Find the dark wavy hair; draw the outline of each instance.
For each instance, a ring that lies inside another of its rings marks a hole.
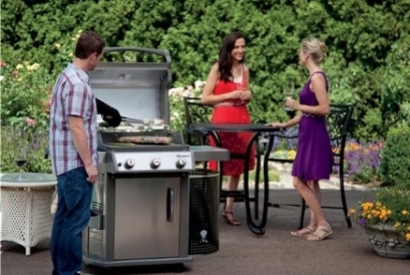
[[[231,53],[235,46],[235,42],[239,39],[241,38],[245,39],[244,35],[240,32],[233,32],[231,33],[225,37],[219,52],[219,58],[218,63],[219,67],[220,79],[226,82],[228,81],[232,81],[233,76],[231,72],[231,71],[233,64]],[[244,63],[245,55],[240,62],[240,63]]]

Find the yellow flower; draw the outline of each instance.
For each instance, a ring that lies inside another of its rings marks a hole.
[[[29,70],[29,71],[38,69],[40,66],[38,63],[34,63],[34,64],[27,66],[27,70]]]
[[[16,67],[17,70],[19,70],[25,67],[21,64],[18,64]]]
[[[367,216],[367,219],[371,219],[372,217],[371,213],[370,215],[369,213]]]
[[[76,41],[77,39],[78,38],[75,37],[71,38],[72,41]]]
[[[407,210],[403,210],[402,213],[402,215],[408,215],[408,211]]]
[[[23,80],[23,78],[21,77],[16,80],[19,81],[19,82]]]
[[[391,210],[387,210],[387,214],[390,215],[391,215],[392,211],[391,213]]]
[[[394,225],[395,229],[396,228],[401,226],[401,223],[400,222],[396,222]]]
[[[60,49],[61,45],[60,43],[56,43],[55,46],[57,49]]]
[[[73,55],[73,53],[71,53],[70,52],[69,57],[72,57]]]
[[[410,241],[410,233],[407,233],[405,236],[407,241]]]
[[[80,29],[79,31],[78,29],[78,34],[80,34],[84,31]]]
[[[77,40],[80,36],[80,34],[76,34],[75,38],[76,36]]]

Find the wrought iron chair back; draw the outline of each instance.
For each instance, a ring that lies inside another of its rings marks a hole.
[[[187,143],[191,145],[202,145],[207,143],[205,139],[206,134],[198,134],[197,132],[193,132],[190,128],[191,123],[203,123],[210,122],[211,117],[213,112],[213,105],[205,105],[201,103],[201,99],[196,97],[184,97],[184,104],[186,120],[185,128],[187,135]]]

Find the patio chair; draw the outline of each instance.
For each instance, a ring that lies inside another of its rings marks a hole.
[[[342,209],[348,228],[351,228],[352,224],[350,219],[347,215],[347,206],[344,185],[344,167],[345,147],[347,136],[348,136],[350,123],[354,109],[354,105],[330,104],[331,110],[329,115],[327,116],[326,121],[332,146],[335,162],[334,164],[338,169],[340,185],[340,192],[342,205],[341,207],[329,206],[321,206],[325,209]],[[301,204],[283,204],[269,203],[269,206],[274,207],[280,207],[280,205],[295,206],[301,208],[299,229],[303,228],[305,211],[307,207],[305,201],[303,198]],[[286,159],[271,157],[270,156],[269,161],[287,163],[293,163],[293,159]],[[284,139],[297,139],[297,135],[287,136],[274,133],[275,138]]]

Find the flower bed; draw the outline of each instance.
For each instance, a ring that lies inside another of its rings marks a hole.
[[[383,147],[383,142],[379,142],[360,144],[356,140],[351,140],[346,143],[345,149],[344,174],[351,180],[358,183],[368,183],[377,180],[380,166],[380,154]],[[273,152],[271,156],[277,159],[283,159],[294,160],[297,150],[297,140],[295,139],[277,138],[273,147]],[[297,128],[292,128],[284,131],[283,135],[288,136],[297,136]],[[338,167],[334,166],[334,174],[339,173]]]

